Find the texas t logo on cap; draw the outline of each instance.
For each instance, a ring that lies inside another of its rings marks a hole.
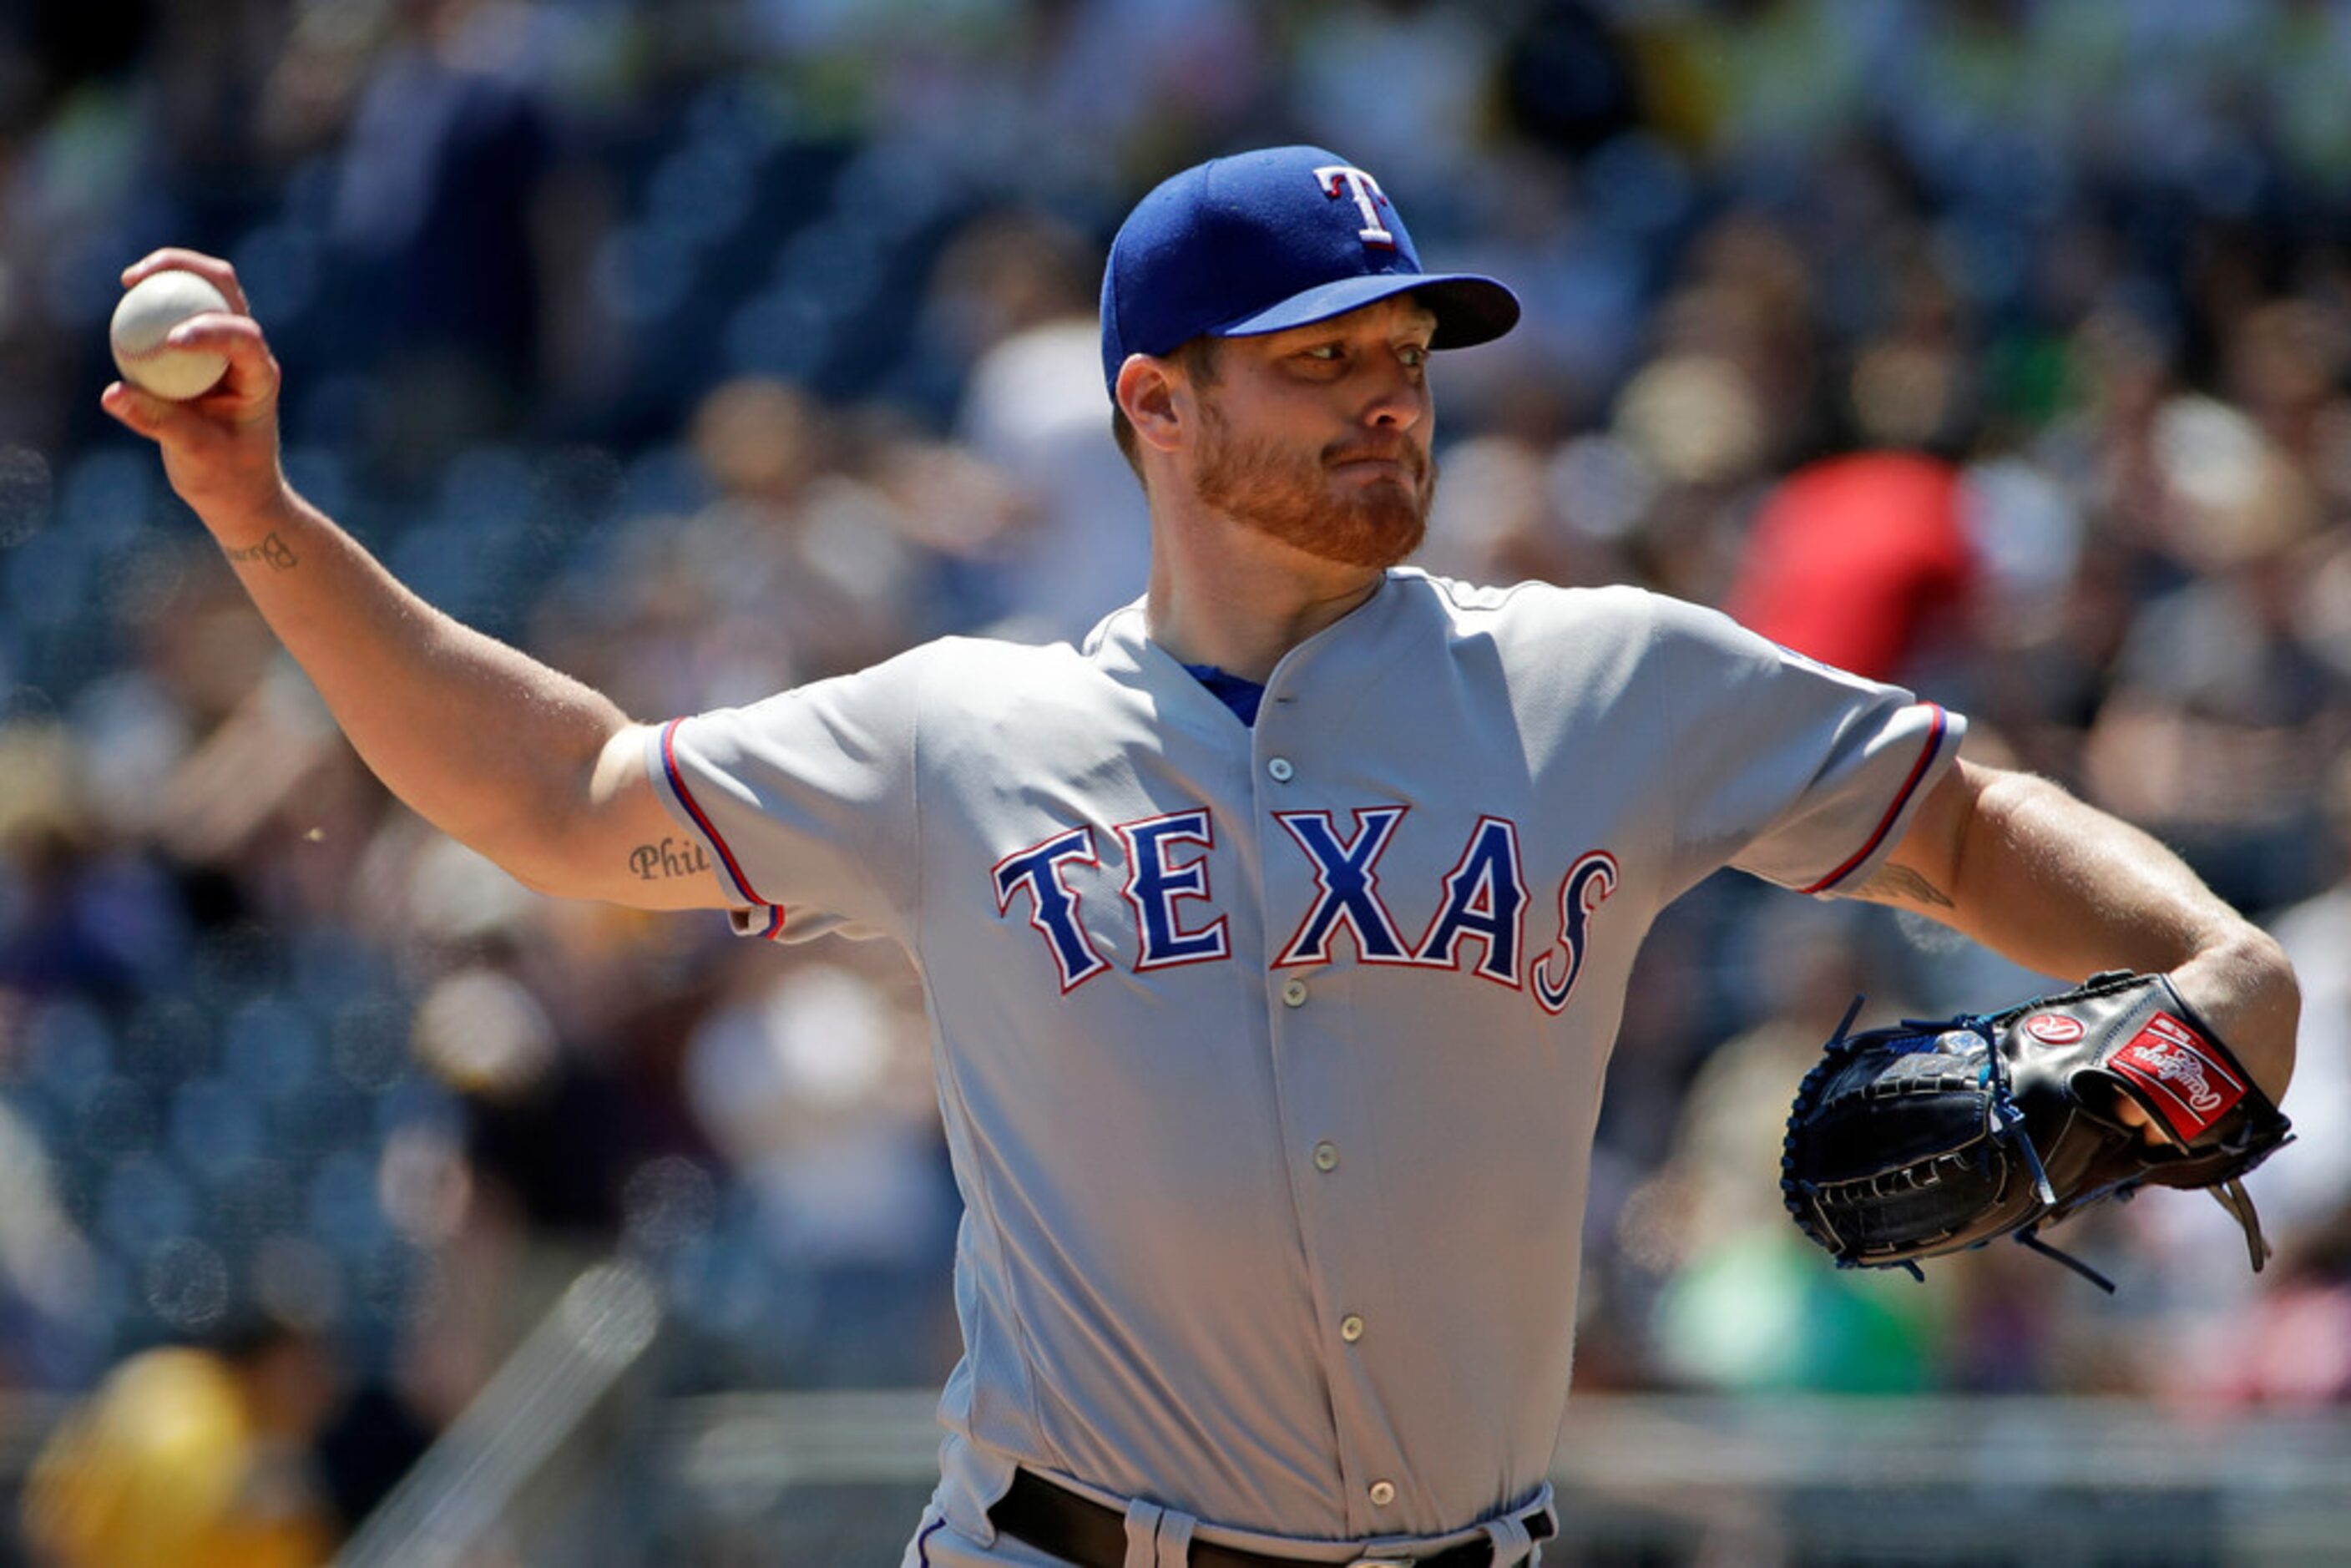
[[[1334,198],[1351,192],[1364,223],[1358,235],[1365,243],[1393,248],[1396,235],[1383,224],[1380,210],[1388,201],[1370,173],[1350,165],[1333,164],[1317,168],[1313,174],[1323,183],[1326,193]]]
[[[1196,337],[1268,334],[1323,320],[1395,295],[1410,293],[1438,319],[1431,348],[1466,347],[1501,336],[1519,319],[1520,303],[1505,285],[1477,274],[1424,272],[1408,230],[1392,201],[1373,174],[1320,146],[1291,146],[1256,151],[1200,163],[1165,181],[1139,202],[1113,241],[1102,291],[1102,360],[1106,382],[1113,387],[1130,354],[1165,355]]]

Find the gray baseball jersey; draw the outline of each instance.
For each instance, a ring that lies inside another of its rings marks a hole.
[[[951,640],[747,707],[674,721],[650,739],[649,762],[684,830],[709,846],[747,933],[788,940],[831,929],[894,938],[914,956],[928,993],[939,1101],[964,1201],[955,1289],[967,1351],[945,1394],[941,1513],[975,1541],[1017,1463],[1250,1531],[1334,1541],[1450,1531],[1541,1493],[1569,1388],[1581,1219],[1603,1078],[1636,947],[1663,904],[1724,864],[1807,893],[1848,886],[1872,871],[1957,749],[1962,721],[1905,693],[1810,663],[1705,610],[1632,589],[1481,591],[1399,569],[1363,607],[1287,654],[1251,729],[1147,636],[1140,605],[1113,613],[1078,651]]]

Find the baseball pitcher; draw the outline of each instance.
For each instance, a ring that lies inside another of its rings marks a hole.
[[[542,891],[650,907],[724,909],[746,938],[793,941],[830,930],[891,939],[911,955],[930,998],[937,1091],[965,1207],[955,1278],[965,1353],[942,1397],[941,1480],[904,1561],[1132,1568],[1532,1563],[1560,1526],[1546,1477],[1569,1387],[1582,1212],[1601,1090],[1635,952],[1663,906],[1723,865],[1811,895],[1862,897],[1928,915],[2043,973],[2162,975],[2164,1017],[2193,1011],[2189,1051],[2273,1099],[2290,1072],[2298,993],[2281,952],[2149,838],[2038,780],[1963,759],[1964,719],[1917,695],[1801,659],[1710,611],[1628,588],[1475,587],[1408,570],[1435,485],[1433,353],[1509,331],[1520,305],[1490,277],[1425,271],[1395,201],[1374,174],[1322,148],[1285,146],[1189,168],[1146,195],[1115,237],[1102,290],[1102,370],[1154,521],[1149,584],[1073,648],[948,641],[744,707],[637,724],[600,695],[423,604],[279,476],[275,363],[225,263],[172,250],[130,270],[193,269],[232,302],[176,334],[230,361],[222,388],[185,405],[112,386],[105,407],[145,436],[371,766],[413,809]],[[2085,1091],[2092,1116],[2155,1161],[2169,1156],[2172,1122]]]

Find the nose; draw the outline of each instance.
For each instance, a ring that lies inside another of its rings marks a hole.
[[[1421,375],[1397,357],[1390,356],[1382,361],[1364,412],[1364,422],[1371,428],[1403,432],[1416,426],[1427,414],[1429,399],[1426,385]]]

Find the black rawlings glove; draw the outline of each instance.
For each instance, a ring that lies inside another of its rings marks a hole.
[[[2038,1229],[2105,1197],[2128,1198],[2144,1184],[2207,1188],[2243,1228],[2255,1271],[2270,1252],[2241,1177],[2290,1139],[2289,1122],[2162,976],[2116,972],[2000,1012],[1847,1033],[1859,999],[1798,1088],[1783,1143],[1782,1195],[1799,1227],[1846,1267],[1904,1267],[2011,1235],[2112,1291],[2109,1281],[2037,1239]],[[2138,1105],[2166,1141],[2157,1147],[2116,1114],[2124,1097]]]

